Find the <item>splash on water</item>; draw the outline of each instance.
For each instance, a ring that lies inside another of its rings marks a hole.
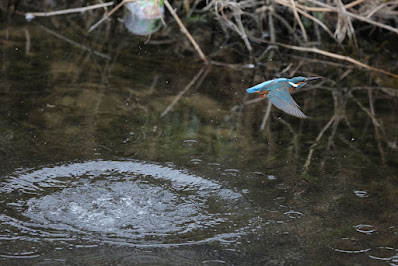
[[[7,229],[3,237],[7,238],[16,236],[11,232],[23,232],[24,238],[34,241],[45,239],[52,241],[63,240],[87,239],[91,241],[108,242],[122,244],[146,246],[191,244],[206,241],[233,238],[240,234],[244,233],[246,224],[236,222],[246,215],[244,210],[250,210],[251,206],[241,195],[214,182],[187,172],[160,165],[135,161],[91,161],[80,163],[73,163],[27,171],[22,170],[7,178],[0,191],[24,199],[9,203],[10,213],[18,212],[17,216],[2,214],[0,220]]]

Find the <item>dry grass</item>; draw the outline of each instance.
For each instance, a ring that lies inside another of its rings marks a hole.
[[[377,0],[356,0],[345,4],[340,0],[330,1],[328,5],[324,1],[316,0],[185,0],[166,1],[165,5],[171,15],[165,18],[166,25],[172,25],[174,20],[204,62],[214,61],[211,57],[207,58],[201,49],[201,40],[196,40],[184,24],[184,19],[191,20],[196,17],[201,17],[214,26],[218,27],[217,32],[211,33],[222,39],[220,31],[224,33],[224,43],[228,43],[235,36],[239,38],[245,47],[248,58],[257,58],[257,63],[264,58],[269,61],[275,54],[274,50],[276,46],[287,48],[296,47],[302,47],[302,49],[293,48],[294,50],[305,53],[314,52],[323,56],[345,61],[364,68],[397,77],[396,74],[389,73],[387,69],[381,70],[351,57],[345,56],[343,46],[355,55],[361,48],[361,42],[357,39],[367,35],[371,36],[377,30],[394,37],[398,32],[398,1],[381,2]],[[106,3],[99,1],[89,6],[83,6],[85,1],[75,1],[69,3],[74,7],[67,6],[62,10],[49,10],[45,7],[41,6],[40,2],[33,4],[22,2],[17,9],[9,1],[0,5],[1,9],[14,12],[29,17],[63,15],[75,12],[88,12],[97,18],[97,23],[91,23],[87,32],[104,30],[100,27],[111,16],[120,16],[117,12],[124,3],[137,0],[126,0],[112,3],[115,7],[109,11],[110,2]],[[335,51],[326,51],[323,44],[331,41],[335,42]],[[253,46],[254,39],[272,46],[258,48]],[[32,12],[32,6],[39,10],[48,10],[45,12]],[[170,35],[170,29],[165,28],[163,36]],[[162,31],[157,35],[162,37]],[[80,4],[81,8],[75,8]]]

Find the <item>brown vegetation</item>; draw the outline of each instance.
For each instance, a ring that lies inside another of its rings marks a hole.
[[[367,69],[380,72],[397,78],[397,74],[389,73],[395,70],[383,69],[369,66],[366,62],[356,59],[364,56],[361,52],[363,40],[374,41],[376,46],[383,41],[397,37],[398,31],[397,25],[398,21],[397,1],[382,2],[375,0],[359,0],[348,2],[337,0],[327,3],[323,1],[313,0],[302,1],[290,0],[181,0],[170,1],[164,0],[165,6],[172,16],[168,16],[164,19],[165,29],[153,36],[151,41],[164,43],[170,38],[170,28],[175,20],[181,30],[189,40],[186,44],[191,44],[202,60],[206,63],[222,64],[224,62],[214,62],[213,54],[218,54],[218,49],[212,49],[207,55],[203,52],[208,44],[208,35],[203,34],[203,29],[209,31],[214,44],[227,44],[236,42],[236,37],[240,39],[245,48],[248,59],[255,63],[272,59],[278,46],[304,53],[315,53],[338,60],[342,60]],[[86,32],[105,30],[103,22],[108,20],[112,16],[119,16],[120,9],[126,2],[134,2],[138,0],[125,0],[112,2],[95,1],[88,6],[78,7],[84,5],[83,1],[73,1],[66,3],[57,3],[55,7],[44,6],[43,3],[27,1],[10,1],[2,4],[1,9],[17,14],[24,15],[29,19],[41,16],[51,16],[75,13],[88,13],[90,23]],[[202,26],[190,29],[195,24]],[[337,45],[330,45],[331,40]]]

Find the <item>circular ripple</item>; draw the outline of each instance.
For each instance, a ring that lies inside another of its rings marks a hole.
[[[18,212],[18,218],[2,215],[0,219],[4,225],[15,229],[10,231],[19,231],[33,239],[64,240],[83,239],[137,245],[161,245],[188,244],[217,239],[219,240],[236,237],[244,231],[245,224],[252,218],[248,213],[254,212],[240,194],[228,189],[223,189],[220,184],[182,171],[159,165],[134,161],[89,161],[91,162],[64,164],[32,171],[21,171],[8,178],[0,190],[11,195],[16,193],[26,200],[10,203],[7,207]]]
[[[368,256],[373,259],[377,260],[388,261],[392,260],[397,254],[396,250],[394,248],[388,247],[377,247],[375,248],[371,248],[373,249],[368,252]]]
[[[360,243],[358,243],[355,239],[343,238],[339,240],[336,240],[332,245],[332,250],[333,250],[340,253],[354,254],[365,253],[371,250],[370,248],[363,248]]]
[[[375,232],[376,231],[372,225],[363,224],[359,224],[354,227],[356,231],[361,233],[369,235]]]

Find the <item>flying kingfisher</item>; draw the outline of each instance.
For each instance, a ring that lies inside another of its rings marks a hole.
[[[301,111],[299,106],[294,100],[290,94],[290,92],[305,85],[309,81],[320,79],[320,77],[294,77],[289,79],[285,78],[281,78],[270,80],[254,86],[246,90],[249,93],[259,93],[261,98],[265,96],[269,99],[274,106],[291,115],[301,118],[307,118],[307,116]]]

